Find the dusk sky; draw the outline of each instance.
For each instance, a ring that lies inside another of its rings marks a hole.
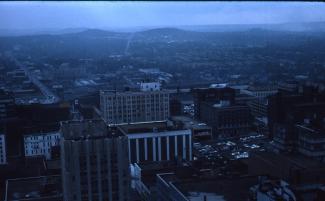
[[[36,29],[40,30],[54,28],[54,29],[75,28],[121,28],[141,26],[168,26],[191,25],[228,24],[255,24],[297,22],[325,21],[325,3],[317,2],[255,2],[0,2],[0,29]]]

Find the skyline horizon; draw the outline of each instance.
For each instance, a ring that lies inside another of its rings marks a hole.
[[[99,29],[116,28],[123,29],[127,28],[148,27],[163,27],[192,26],[221,25],[244,25],[277,24],[314,22],[325,21],[325,3],[317,2],[90,2],[0,2],[0,29],[15,30],[36,30],[82,28],[95,28]]]
[[[50,27],[35,29],[31,29],[13,28],[15,29],[0,28],[0,30],[46,30],[50,29],[55,30],[74,29],[84,28],[85,29],[100,29],[119,28],[125,29],[132,28],[147,28],[154,27],[169,28],[173,28],[189,26],[218,26],[237,25],[276,25],[295,24],[301,24],[316,23],[320,23],[325,22],[325,20],[321,20],[317,21],[318,20],[314,21],[309,21],[289,22],[291,21],[286,22],[274,23],[246,23],[234,23],[214,24],[191,24],[171,25],[167,25],[169,24],[161,25],[142,25],[122,26],[115,26],[97,27],[97,28],[89,26],[85,26],[63,27],[62,28],[56,27]]]

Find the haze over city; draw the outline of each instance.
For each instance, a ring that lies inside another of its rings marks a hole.
[[[230,201],[325,201],[325,2],[161,2],[73,2],[19,1],[13,2],[0,2],[0,200],[9,201]]]
[[[272,24],[287,23],[316,22],[325,20],[325,5],[320,2],[40,2],[34,2],[0,2],[0,29],[4,29],[15,30],[15,29],[38,30],[76,28],[86,28],[109,29],[120,28],[129,29],[135,27],[155,27],[193,25],[239,24]]]

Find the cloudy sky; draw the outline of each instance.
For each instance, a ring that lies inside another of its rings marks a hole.
[[[142,26],[166,26],[189,25],[228,24],[253,24],[276,23],[294,22],[325,21],[325,3],[317,2],[281,2],[277,3],[273,2],[42,2],[0,2],[0,29],[50,29],[79,28],[118,28]]]

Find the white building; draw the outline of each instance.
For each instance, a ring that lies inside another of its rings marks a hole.
[[[6,156],[6,147],[5,136],[4,134],[0,134],[0,165],[5,164],[7,163]]]
[[[55,146],[59,145],[60,141],[60,133],[58,132],[52,132],[48,133],[41,133],[26,135],[24,137],[24,142],[25,156],[27,157],[40,156],[44,155],[46,159],[51,159],[51,151],[53,146]]]
[[[145,122],[143,123],[127,124],[119,126],[120,131],[128,137],[129,155],[129,159],[130,163],[136,163],[148,161],[160,161],[173,160],[176,158],[180,158],[186,160],[192,160],[192,133],[190,129],[178,129],[167,126],[167,122]]]
[[[159,91],[161,87],[161,84],[158,82],[141,82],[140,85],[140,90],[143,91]]]

